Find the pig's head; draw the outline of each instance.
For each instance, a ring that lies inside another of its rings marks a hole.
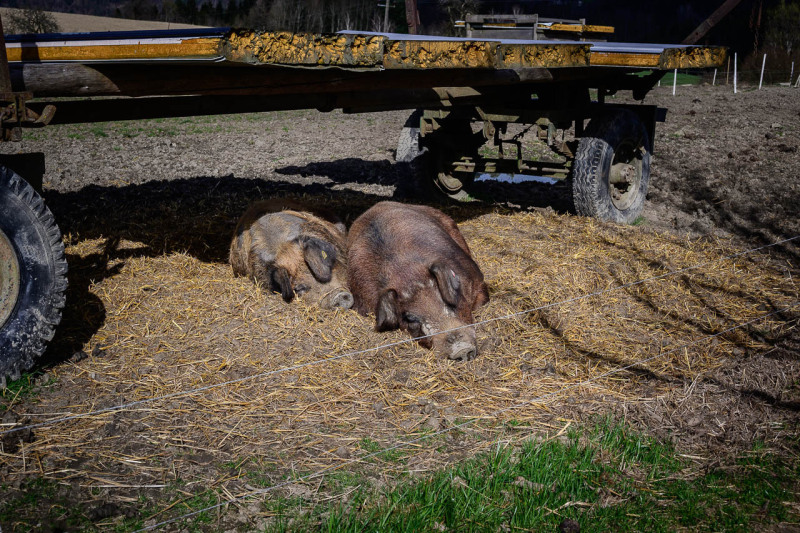
[[[384,331],[400,328],[409,332],[412,337],[424,337],[418,341],[423,347],[430,348],[451,359],[471,360],[478,354],[474,327],[469,326],[473,323],[472,311],[489,300],[487,288],[479,271],[475,272],[442,262],[435,262],[428,268],[425,276],[401,289],[388,289],[380,294],[375,312],[377,331]]]
[[[296,296],[317,301],[323,309],[339,308],[348,309],[353,306],[353,296],[347,288],[346,258],[342,246],[338,247],[324,239],[315,236],[301,235],[289,243],[291,248],[279,257],[271,276],[273,290],[280,293],[285,301],[289,302]]]

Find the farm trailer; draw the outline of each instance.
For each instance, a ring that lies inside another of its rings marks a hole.
[[[466,193],[476,172],[522,172],[571,179],[577,213],[629,224],[641,214],[648,185],[654,128],[661,110],[649,105],[610,105],[604,98],[618,91],[631,91],[634,98],[641,101],[666,71],[678,68],[705,68],[723,65],[725,48],[676,45],[626,44],[607,42],[447,38],[376,33],[299,34],[225,29],[9,36],[0,50],[0,132],[4,141],[21,140],[21,129],[60,124],[293,109],[343,110],[352,113],[408,109],[413,111],[398,140],[397,160],[423,159],[432,184],[443,194],[457,198]],[[32,367],[53,336],[65,304],[67,266],[59,228],[36,187],[29,183],[24,157],[5,157],[0,166],[0,387]],[[533,128],[563,162],[524,161],[520,147],[507,157],[502,147],[518,141],[503,138],[509,123],[521,123]],[[501,147],[499,158],[480,157],[477,149],[488,141]],[[564,142],[563,131],[573,127],[575,140]]]

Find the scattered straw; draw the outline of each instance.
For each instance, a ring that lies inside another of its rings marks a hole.
[[[0,455],[0,466],[8,483],[35,475],[103,492],[110,499],[125,503],[142,492],[155,498],[178,478],[185,482],[183,499],[214,486],[229,499],[253,490],[246,473],[257,471],[261,485],[278,483],[286,474],[302,474],[341,465],[365,452],[478,418],[484,421],[438,437],[438,446],[416,445],[403,450],[403,462],[377,457],[378,468],[390,476],[400,472],[425,472],[486,447],[485,437],[504,433],[506,421],[539,433],[562,431],[575,418],[572,405],[581,404],[584,411],[605,412],[609,403],[647,401],[659,392],[710,374],[747,353],[769,349],[771,336],[789,317],[778,316],[635,366],[635,371],[599,378],[612,369],[641,361],[796,302],[799,295],[793,278],[760,254],[721,259],[738,251],[726,241],[698,242],[580,218],[542,213],[492,213],[462,218],[461,227],[490,286],[491,302],[477,313],[477,320],[512,314],[703,263],[710,266],[477,327],[480,357],[467,363],[442,360],[413,343],[208,390],[199,395],[175,397],[38,428],[32,441]],[[241,278],[233,278],[228,265],[176,251],[137,254],[140,244],[122,240],[115,248],[132,252],[121,260],[119,253],[103,267],[116,271],[97,280],[80,278],[95,301],[77,305],[76,312],[94,321],[98,307],[105,313],[100,326],[83,344],[83,351],[99,355],[56,367],[57,383],[39,393],[36,401],[13,405],[21,419],[33,422],[68,413],[80,413],[232,380],[406,339],[404,332],[375,333],[372,320],[350,311],[323,312],[301,300],[288,304]],[[108,257],[105,238],[73,239],[66,253],[79,258]],[[184,511],[180,499],[159,514],[158,520]],[[574,387],[546,402],[525,404],[525,400],[560,391]],[[643,386],[656,391],[643,397]]]

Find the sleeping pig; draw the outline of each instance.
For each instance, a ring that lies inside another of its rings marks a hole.
[[[348,283],[354,298],[356,309],[363,315],[375,313],[377,331],[405,329],[414,337],[426,337],[419,340],[420,344],[454,359],[470,360],[477,355],[477,347],[474,327],[465,327],[473,323],[473,311],[488,301],[489,297],[484,278],[455,222],[442,212],[430,207],[381,201],[356,219],[348,234]],[[439,332],[460,328],[446,333]]]
[[[279,293],[287,303],[292,301],[295,295],[313,299],[323,308],[350,308],[353,303],[353,297],[346,287],[346,234],[344,225],[332,216],[321,212],[313,213],[298,203],[282,199],[274,199],[256,202],[250,206],[238,222],[230,248],[229,260],[235,275],[250,277],[267,288]]]

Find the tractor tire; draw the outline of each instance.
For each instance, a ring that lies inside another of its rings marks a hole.
[[[625,109],[592,119],[579,143],[573,166],[572,181],[574,203],[577,214],[617,223],[630,224],[635,222],[642,213],[649,183],[652,143],[644,123],[634,111]]]
[[[47,344],[53,337],[64,307],[67,284],[67,266],[61,234],[52,214],[38,193],[22,178],[10,169],[0,166],[0,389],[5,388],[7,379],[18,380],[22,371],[29,370],[44,352]]]

